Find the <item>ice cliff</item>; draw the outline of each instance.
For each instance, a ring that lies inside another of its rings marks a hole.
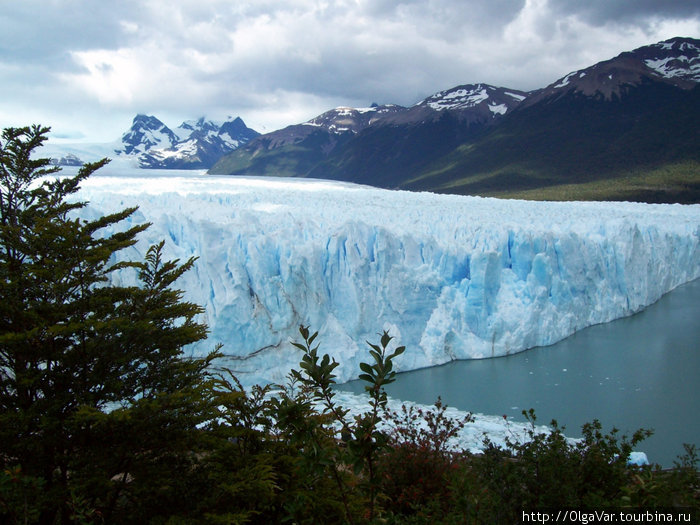
[[[130,221],[154,223],[129,257],[139,257],[149,244],[166,238],[169,258],[199,256],[196,267],[178,282],[190,300],[205,306],[210,339],[192,351],[204,353],[221,341],[226,365],[236,371],[243,382],[282,382],[290,368],[297,365],[301,355],[288,341],[297,339],[300,322],[320,332],[321,349],[341,363],[337,370],[340,381],[355,378],[360,360],[367,360],[366,340],[377,341],[380,330],[387,329],[408,351],[395,363],[400,371],[430,366],[453,360],[497,356],[555,342],[584,327],[635,313],[678,285],[700,277],[700,206],[656,205],[629,203],[544,203],[390,191],[325,181],[221,177],[186,174],[146,176],[142,170],[138,176],[107,171],[84,182],[80,198],[91,202],[82,214],[101,214],[137,204],[140,208]]]

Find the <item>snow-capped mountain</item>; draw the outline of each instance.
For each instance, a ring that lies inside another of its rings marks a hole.
[[[518,105],[528,95],[521,91],[482,84],[458,86],[435,94],[409,108],[397,105],[373,105],[363,108],[339,107],[328,111],[308,121],[260,136],[230,156],[225,157],[212,168],[212,173],[246,173],[262,175],[324,176],[325,162],[329,162],[334,155],[344,155],[347,147],[352,148],[364,143],[366,134],[396,134],[404,137],[412,135],[415,129],[425,124],[432,125],[439,121],[445,123],[445,115],[449,114],[456,125],[463,127],[488,125]],[[450,135],[444,144],[452,144],[454,139],[464,134],[449,125],[440,132]],[[283,154],[286,163],[277,162]],[[416,151],[415,144],[410,145],[411,150]],[[366,159],[364,151],[358,154]],[[426,142],[421,137],[418,142]]]
[[[662,82],[685,90],[694,88],[700,81],[700,40],[688,38],[674,38],[669,40],[646,46],[627,52],[584,69],[572,72],[550,84],[545,88],[534,93],[526,100],[526,105],[532,105],[544,99],[550,99],[572,92],[579,93],[586,96],[598,96],[608,100],[614,96],[619,98],[622,92],[632,86],[637,86],[644,82]]]
[[[371,107],[363,108],[339,107],[324,113],[304,123],[302,125],[317,127],[324,129],[332,133],[344,133],[348,132],[357,133],[368,126],[376,123],[390,116],[406,111],[406,108],[396,105],[386,105],[380,106],[374,103]]]
[[[459,115],[463,120],[474,121],[487,120],[504,114],[518,105],[527,96],[526,92],[483,84],[459,86],[436,93],[409,108],[398,105],[381,105],[374,104],[365,108],[339,107],[328,111],[300,125],[313,126],[337,134],[350,132],[356,134],[373,125],[418,123],[427,119],[439,119],[441,111],[449,111]],[[272,135],[282,134],[283,130],[269,134]]]
[[[179,141],[178,136],[156,117],[139,114],[133,119],[132,125],[129,130],[123,134],[121,139],[122,147],[115,149],[115,154],[137,155],[156,148],[163,149],[171,147]]]
[[[531,94],[483,134],[458,146],[445,156],[417,169],[402,181],[392,180],[396,186],[408,189],[452,192],[456,193],[556,199],[593,199],[691,203],[700,201],[700,135],[697,131],[700,114],[699,39],[675,38],[630,51],[583,69],[572,72]]]
[[[221,124],[204,118],[184,121],[177,127],[173,129],[154,116],[139,114],[134,117],[131,127],[118,140],[108,143],[77,143],[45,144],[42,149],[44,155],[52,158],[54,164],[64,166],[79,166],[87,162],[94,162],[105,157],[111,158],[113,162],[142,168],[161,169],[208,169],[219,159],[260,134],[247,127],[240,117],[230,118]]]
[[[633,50],[567,75],[532,93],[484,84],[466,84],[436,93],[410,107],[384,106],[392,111],[369,113],[362,109],[336,108],[308,122],[262,136],[220,160],[210,171],[219,174],[288,176],[333,179],[390,188],[470,194],[564,199],[640,200],[650,202],[700,202],[700,134],[696,133],[700,110],[700,39],[675,38]]]
[[[246,127],[241,118],[229,119],[221,125],[203,118],[184,122],[173,131],[154,116],[137,115],[134,119],[131,128],[122,137],[121,146],[114,150],[119,155],[130,155],[135,156],[140,167],[147,168],[168,168],[172,169],[209,168],[220,158],[260,134]]]
[[[437,93],[423,100],[414,106],[414,108],[428,107],[437,111],[451,110],[456,111],[468,111],[482,118],[494,118],[499,115],[503,115],[515,107],[527,97],[527,92],[484,84],[472,84],[459,86]]]
[[[52,158],[50,163],[56,166],[69,167],[78,167],[84,164],[82,160],[76,155],[72,153],[66,153],[65,155],[59,158]]]
[[[293,144],[298,144],[312,135],[317,136],[321,133],[329,135],[323,149],[327,151],[335,146],[339,136],[358,133],[367,127],[390,116],[404,112],[407,108],[396,105],[381,105],[374,104],[366,108],[336,107],[308,121],[283,128],[261,136],[264,140],[256,140],[247,146],[251,152],[259,152],[265,150],[274,149]]]
[[[410,107],[374,104],[366,108],[339,107],[328,111],[308,121],[263,135],[230,155],[225,156],[212,167],[211,173],[303,176],[344,179],[350,171],[370,179],[356,182],[377,183],[375,170],[382,170],[381,178],[393,178],[394,166],[387,166],[381,155],[386,152],[375,141],[384,145],[392,142],[403,143],[412,156],[428,147],[433,155],[455,145],[455,141],[464,139],[481,127],[491,125],[521,103],[528,94],[518,90],[484,84],[459,85],[434,94]],[[336,164],[340,162],[349,163],[342,174],[336,173],[335,166],[329,168],[328,163]],[[404,156],[399,146],[391,151],[392,158],[397,159]],[[433,128],[424,134],[425,127]],[[337,155],[345,158],[336,160]]]
[[[259,175],[291,175],[306,174],[334,150],[362,131],[380,122],[388,121],[391,117],[405,113],[407,108],[396,105],[381,105],[373,104],[366,108],[339,107],[328,111],[306,122],[289,126],[258,137],[226,156],[223,166],[216,163],[212,169],[212,173],[231,173],[242,170]],[[276,159],[284,156],[284,165],[277,164]]]

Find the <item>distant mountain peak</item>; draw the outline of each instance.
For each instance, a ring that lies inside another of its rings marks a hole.
[[[535,96],[529,97],[526,105],[530,105],[545,98],[560,96],[572,90],[587,96],[599,95],[609,100],[613,95],[619,96],[624,85],[639,85],[644,78],[669,83],[683,89],[690,89],[700,82],[700,40],[696,39],[679,37],[638,48],[632,51],[624,52],[617,56],[584,69],[571,72],[538,92]]]
[[[336,134],[348,132],[357,133],[368,126],[390,115],[398,112],[405,111],[405,107],[394,105],[379,105],[373,104],[372,106],[363,108],[356,108],[344,106],[340,106],[326,112],[304,123],[303,125],[319,127]]]
[[[669,79],[678,79],[695,82],[700,82],[700,40],[688,38],[677,37],[668,40],[640,48],[632,52],[638,54],[642,59],[646,66],[662,77]]]
[[[498,115],[502,115],[517,105],[526,98],[527,93],[511,89],[493,86],[488,84],[478,83],[457,86],[434,94],[418,103],[414,107],[419,107],[429,108],[436,111],[468,111],[480,107],[485,117],[489,114],[494,117]]]
[[[230,118],[222,124],[217,124],[203,116],[195,120],[185,120],[173,131],[156,117],[138,113],[133,120],[131,128],[122,136],[121,147],[115,149],[116,154],[136,157],[140,166],[146,168],[208,168],[222,156],[230,152],[260,134],[246,126],[240,117]]]
[[[129,155],[142,153],[154,147],[170,147],[178,141],[178,136],[156,117],[143,114],[137,114],[133,119],[131,127],[127,132],[123,134],[121,141],[123,145],[123,149],[118,149],[114,151],[119,154],[122,153]]]

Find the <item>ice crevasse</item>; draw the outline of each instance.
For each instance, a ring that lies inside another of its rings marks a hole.
[[[378,341],[377,333],[386,330],[408,349],[395,363],[397,370],[410,370],[455,360],[499,356],[557,342],[582,328],[635,313],[677,286],[700,277],[700,205],[658,205],[604,202],[572,203],[533,202],[383,190],[323,181],[178,175],[123,176],[115,173],[90,178],[84,184],[78,197],[91,203],[80,214],[92,216],[136,205],[140,207],[128,222],[153,224],[125,257],[140,258],[150,244],[165,238],[168,258],[198,257],[195,267],[177,282],[188,300],[203,305],[210,338],[190,350],[202,354],[223,342],[224,364],[236,372],[243,383],[283,382],[291,367],[299,365],[300,352],[289,343],[298,339],[299,323],[318,331],[322,349],[341,363],[336,372],[340,381],[356,378],[359,362],[368,359],[366,340]]]

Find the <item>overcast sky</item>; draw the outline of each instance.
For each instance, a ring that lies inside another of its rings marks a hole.
[[[118,139],[138,112],[155,115],[172,128],[184,120],[204,116],[216,120],[239,115],[249,127],[264,133],[309,119],[336,106],[365,107],[374,102],[411,105],[436,92],[456,85],[481,82],[523,90],[540,88],[571,72],[631,49],[677,36],[700,38],[700,2],[692,0],[176,0],[3,0],[0,18],[0,127],[39,123],[52,126],[54,139],[103,142]]]

